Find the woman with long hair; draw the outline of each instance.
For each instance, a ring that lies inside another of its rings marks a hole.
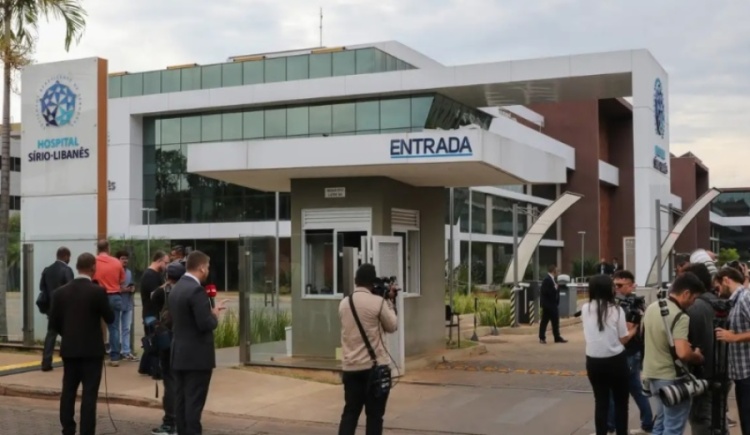
[[[586,346],[586,364],[587,374],[594,393],[595,403],[595,419],[596,435],[606,435],[610,396],[614,398],[615,410],[615,426],[617,435],[626,435],[628,431],[628,403],[629,399],[628,376],[629,372],[624,345],[635,335],[637,328],[626,323],[625,314],[622,308],[615,302],[613,281],[608,275],[596,275],[589,280],[590,301],[581,308],[581,314]]]

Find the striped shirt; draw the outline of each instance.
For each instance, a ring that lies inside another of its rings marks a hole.
[[[730,329],[737,334],[742,334],[750,332],[750,290],[742,288],[734,293],[729,300],[734,304],[729,316]],[[729,376],[731,380],[742,380],[750,378],[750,342],[732,343],[728,345]]]

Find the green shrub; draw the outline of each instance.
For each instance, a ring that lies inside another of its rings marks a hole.
[[[472,314],[476,314],[479,326],[495,326],[500,327],[510,325],[510,304],[502,300],[497,300],[493,297],[487,296],[482,296],[464,295],[456,294],[454,297],[454,309],[455,313],[461,315]],[[475,297],[477,301],[478,313],[475,313]]]
[[[496,312],[495,310],[495,306],[491,307],[487,307],[487,309],[480,309],[479,317],[478,321],[480,326],[489,326],[504,327],[510,325],[510,304],[501,302],[496,303]]]
[[[250,326],[250,340],[252,344],[255,344],[285,340],[285,328],[291,325],[291,315],[289,311],[283,310],[278,312],[273,308],[259,308],[251,311]],[[214,332],[215,347],[219,348],[234,347],[239,346],[240,338],[240,327],[239,318],[232,310],[228,310],[220,319],[219,324]]]

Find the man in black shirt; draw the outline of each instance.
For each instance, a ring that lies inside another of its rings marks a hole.
[[[141,278],[140,285],[140,292],[142,304],[142,314],[144,326],[144,332],[146,336],[143,340],[144,354],[141,360],[138,371],[140,374],[153,376],[158,378],[158,354],[150,348],[150,338],[153,333],[153,328],[158,316],[158,312],[153,305],[151,297],[153,292],[164,284],[164,272],[169,261],[168,255],[162,251],[156,251],[152,256],[152,263],[144,272]]]

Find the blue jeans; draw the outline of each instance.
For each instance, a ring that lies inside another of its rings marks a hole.
[[[641,362],[642,358],[640,352],[626,358],[629,369],[629,375],[628,379],[629,387],[629,393],[634,400],[640,412],[641,429],[647,432],[651,432],[654,424],[652,410],[648,399],[643,393],[641,379]],[[610,402],[607,425],[610,431],[615,431],[615,411],[614,400],[610,396]]]
[[[122,355],[127,355],[132,354],[131,343],[131,330],[133,322],[134,302],[134,294],[126,292],[121,295],[122,301],[121,333]]]
[[[112,294],[108,296],[110,306],[114,312],[115,318],[113,324],[108,324],[108,328],[110,349],[110,357],[111,361],[120,361],[122,352],[120,328],[122,319],[123,307],[123,302],[120,294]]]
[[[653,410],[656,417],[652,433],[654,435],[683,435],[689,416],[691,408],[691,400],[687,400],[674,406],[669,407],[664,405],[658,395],[659,390],[664,387],[675,384],[676,380],[658,380],[650,379],[650,389],[653,395],[652,405],[654,405]]]

